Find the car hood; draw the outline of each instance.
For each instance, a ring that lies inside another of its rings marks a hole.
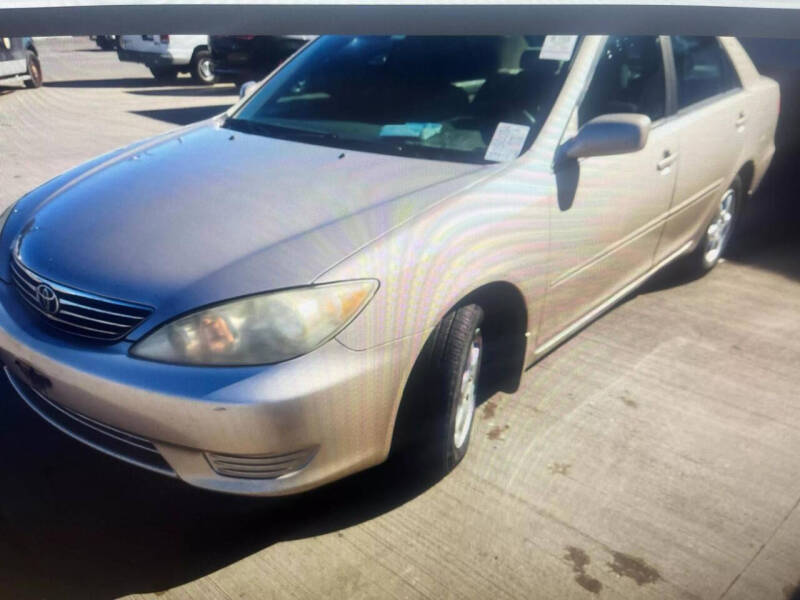
[[[252,293],[305,284],[354,251],[464,184],[465,175],[483,170],[480,166],[358,152],[232,132],[211,121],[117,154],[66,181],[24,213],[17,245],[21,261],[35,272],[58,283],[102,295],[147,304],[156,308],[153,317],[160,320],[202,305]],[[403,198],[402,210],[398,210],[396,200]]]

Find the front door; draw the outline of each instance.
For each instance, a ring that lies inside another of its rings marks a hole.
[[[553,345],[587,314],[652,267],[654,255],[663,226],[663,219],[670,206],[676,175],[676,161],[679,150],[679,136],[673,120],[665,118],[669,115],[662,38],[655,36],[613,36],[608,38],[587,91],[573,117],[565,139],[573,135],[582,124],[599,115],[611,113],[640,113],[650,117],[652,124],[647,143],[642,150],[629,154],[588,158],[566,163],[556,170],[558,197],[551,209],[550,276],[545,306],[536,346],[543,352]]]

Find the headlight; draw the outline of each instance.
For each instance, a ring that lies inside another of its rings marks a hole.
[[[247,297],[201,310],[164,325],[133,346],[130,353],[136,357],[163,362],[198,365],[253,365],[280,362],[308,353],[331,339],[349,324],[373,296],[379,284],[376,280],[359,280],[319,285]]]

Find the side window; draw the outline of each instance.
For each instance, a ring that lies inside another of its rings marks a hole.
[[[665,115],[665,79],[663,59],[660,40],[657,36],[611,36],[604,47],[592,80],[579,110],[579,123],[582,124],[600,115],[610,113],[638,113],[648,115],[654,122]]]
[[[738,77],[727,54],[716,37],[672,36],[671,41],[676,70],[678,101],[678,107],[682,108],[741,86]]]

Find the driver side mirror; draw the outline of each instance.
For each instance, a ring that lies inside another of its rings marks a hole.
[[[646,144],[651,124],[650,118],[644,114],[621,113],[615,113],[598,116],[583,125],[575,136],[562,144],[558,152],[559,158],[569,158],[574,159],[586,157],[622,154],[635,152],[642,149]]]
[[[239,93],[239,98],[243,99],[247,97],[252,94],[255,90],[258,82],[250,80],[244,83],[240,86]]]

